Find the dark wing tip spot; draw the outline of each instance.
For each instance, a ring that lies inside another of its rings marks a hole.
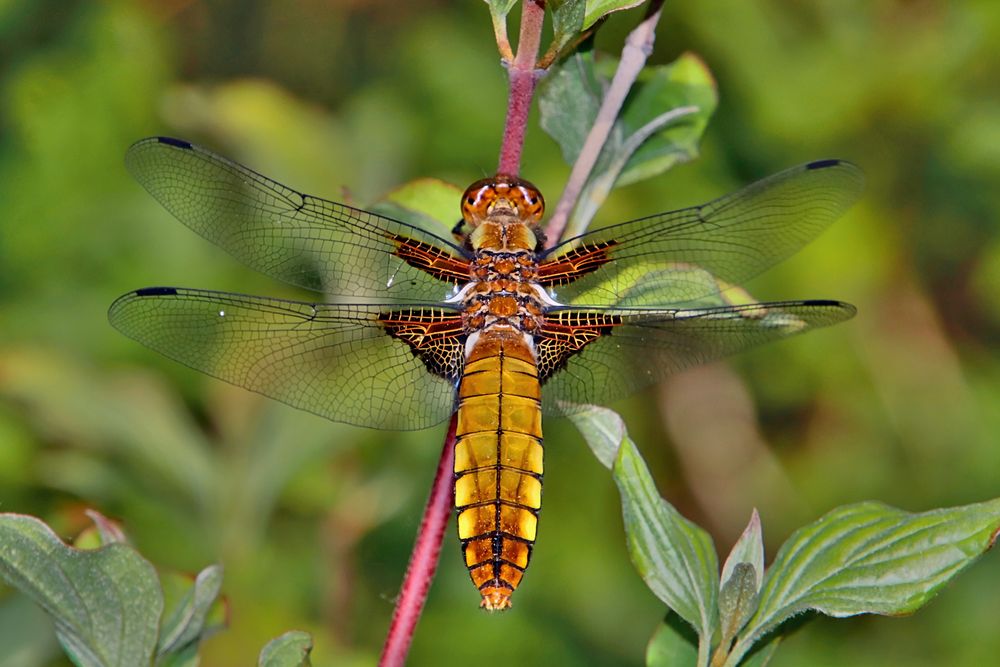
[[[853,318],[857,313],[857,309],[853,304],[835,300],[811,300],[804,302],[805,305],[835,310],[840,312],[844,320]]]
[[[811,162],[806,165],[806,169],[813,170],[824,169],[842,164],[842,161],[838,159],[825,159]]]
[[[817,299],[811,300],[804,301],[805,305],[812,306],[829,307],[827,306],[843,307],[847,307],[850,305],[837,300],[821,299]]]
[[[177,289],[170,287],[151,287],[147,288],[142,288],[135,291],[134,295],[138,297],[159,296],[172,296],[177,294]]]
[[[159,143],[167,144],[167,145],[187,150],[192,149],[192,144],[186,141],[174,138],[161,136],[156,138]]]

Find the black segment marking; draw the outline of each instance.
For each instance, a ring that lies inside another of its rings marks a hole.
[[[489,586],[509,589],[507,590],[513,591],[514,589],[511,584],[499,578],[495,565],[494,566],[494,579],[485,582],[478,587],[480,591]],[[488,560],[483,564],[491,564]],[[475,569],[474,567],[469,569]]]

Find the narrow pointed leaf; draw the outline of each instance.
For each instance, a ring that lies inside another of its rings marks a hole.
[[[309,667],[311,663],[309,658],[312,648],[312,638],[308,633],[297,631],[290,631],[269,642],[260,653],[257,667]]]
[[[82,551],[66,546],[44,523],[32,517],[4,513],[0,517],[0,574],[10,585],[24,593],[41,606],[53,619],[58,639],[69,656],[79,667],[133,667],[150,664],[156,641],[156,631],[163,603],[156,574],[151,565],[129,547],[118,542],[92,551]]]
[[[740,563],[748,563],[754,567],[756,589],[759,591],[762,582],[764,570],[764,549],[760,519],[758,512],[754,508],[749,523],[733,547],[722,568],[721,581],[723,585],[729,580],[736,565]]]
[[[128,539],[120,525],[104,516],[95,510],[89,509],[84,512],[93,522],[98,533],[100,540],[99,546],[115,543],[128,543]],[[77,540],[76,546],[80,546]]]
[[[197,576],[194,582],[173,608],[164,615],[157,652],[159,657],[181,653],[191,646],[196,646],[206,634],[210,612],[218,599],[222,582],[222,566],[214,565],[203,569]]]
[[[921,607],[947,582],[991,547],[1000,528],[1000,499],[978,504],[913,514],[876,502],[866,502],[837,508],[815,522],[797,531],[782,547],[764,579],[758,611],[744,632],[745,641],[767,632],[792,616],[811,609],[837,618],[866,613],[889,615],[910,613]]]

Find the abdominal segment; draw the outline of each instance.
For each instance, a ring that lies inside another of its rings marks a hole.
[[[482,607],[491,610],[506,609],[529,561],[541,505],[542,457],[541,409],[538,377],[533,354],[519,331],[494,328],[481,333],[469,353],[460,385],[456,437],[455,480],[455,503],[464,558],[473,581],[482,595]]]

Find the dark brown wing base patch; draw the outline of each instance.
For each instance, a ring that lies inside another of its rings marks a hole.
[[[408,264],[424,272],[441,280],[451,283],[462,283],[467,282],[471,279],[470,264],[467,259],[456,257],[434,245],[395,234],[389,234],[388,238],[397,246],[394,254]]]
[[[464,351],[466,336],[461,316],[452,311],[424,308],[391,311],[380,314],[378,318],[387,333],[392,337],[406,342],[415,356],[419,357],[430,372],[437,376],[456,381],[461,377],[464,366]]]
[[[538,283],[544,286],[555,286],[568,284],[581,277],[597,270],[611,259],[610,251],[617,245],[616,241],[611,240],[592,244],[582,245],[552,260],[538,264]]]
[[[546,315],[540,334],[536,340],[536,350],[539,379],[543,383],[557,371],[562,368],[571,357],[579,352],[588,344],[602,336],[610,334],[613,328],[621,324],[622,320],[619,316],[588,312],[559,312]]]

